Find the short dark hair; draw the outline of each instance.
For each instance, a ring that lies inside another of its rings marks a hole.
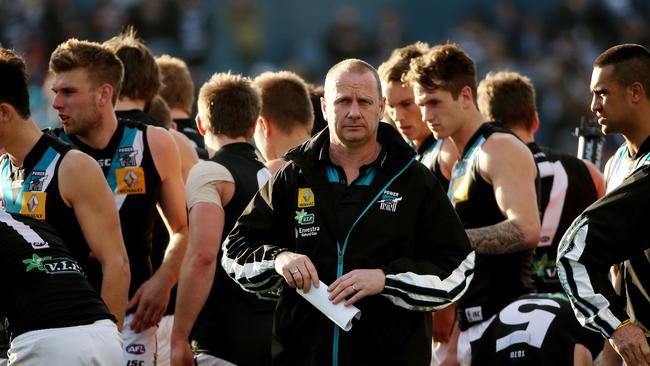
[[[60,44],[51,55],[49,64],[49,68],[54,74],[71,71],[78,68],[82,68],[86,70],[90,81],[97,87],[106,84],[110,84],[113,89],[113,94],[112,101],[114,106],[120,93],[121,84],[124,74],[124,70],[123,65],[119,58],[110,50],[104,46],[95,42],[83,41],[72,38]]]
[[[410,70],[410,60],[421,56],[427,52],[429,48],[428,44],[418,41],[418,42],[393,50],[388,60],[380,65],[377,71],[382,81],[386,83],[393,82],[401,82],[404,75]]]
[[[120,97],[127,97],[131,99],[141,99],[149,102],[157,95],[161,85],[161,78],[159,69],[152,54],[141,39],[137,37],[136,31],[131,27],[127,27],[126,30],[119,35],[110,39],[104,43],[108,48],[112,50],[123,63],[125,72]]]
[[[215,73],[200,89],[198,101],[199,114],[209,124],[211,132],[215,134],[222,134],[232,138],[248,135],[255,126],[258,117],[262,106],[262,102],[259,90],[250,78],[229,73]]]
[[[0,46],[0,79],[3,79],[0,83],[0,103],[9,103],[23,119],[29,118],[30,114],[28,86],[28,77],[23,59],[16,53],[12,50],[6,49]]]
[[[601,68],[609,65],[613,65],[613,76],[621,85],[628,86],[636,82],[640,82],[646,92],[646,98],[650,100],[650,53],[647,48],[637,44],[620,44],[612,47],[600,54],[593,63],[593,68],[597,67]]]
[[[535,90],[529,78],[518,73],[505,71],[495,73],[491,72],[479,83],[477,96],[479,109],[487,119],[500,122],[507,128],[512,128],[518,126],[522,126],[529,130],[532,126],[533,118],[536,111]]]
[[[382,92],[380,79],[376,69],[371,65],[364,61],[359,59],[346,59],[336,64],[329,69],[326,75],[325,82],[325,87],[327,87],[327,82],[334,73],[341,69],[355,73],[362,74],[367,72],[371,73],[376,81],[378,93],[378,99],[382,99],[383,94]]]
[[[279,129],[286,133],[290,133],[294,127],[303,126],[310,134],[314,123],[314,114],[308,90],[304,80],[295,73],[287,71],[281,71],[277,72],[265,72],[256,77],[254,81],[260,90],[262,98],[262,108],[260,114],[263,117],[271,119]]]
[[[163,55],[155,58],[160,71],[162,79],[162,84],[159,93],[166,101],[170,108],[180,108],[188,114],[191,114],[194,101],[194,83],[189,69],[186,63],[181,59],[167,55]]]
[[[417,83],[425,89],[430,90],[442,89],[450,92],[453,98],[457,99],[461,91],[465,86],[469,86],[473,94],[474,101],[476,102],[476,66],[473,60],[457,45],[453,43],[447,43],[447,44],[435,46],[422,56],[411,60],[409,72],[404,76],[403,81],[410,83]]]

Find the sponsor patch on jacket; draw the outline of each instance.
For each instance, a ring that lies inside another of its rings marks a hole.
[[[116,190],[118,194],[145,194],[146,192],[144,168],[140,167],[128,167],[124,168],[116,169],[116,178],[117,188]]]
[[[40,220],[45,220],[46,218],[45,214],[46,200],[47,192],[24,192],[22,199],[22,204],[20,212],[21,214]]]
[[[315,200],[314,195],[311,189],[312,188],[299,188],[298,193],[298,208],[314,207],[313,206],[315,205]]]
[[[131,354],[140,355],[145,353],[146,352],[144,344],[131,344],[125,347],[125,349],[127,353]]]
[[[465,313],[466,317],[469,322],[476,322],[483,321],[482,311],[482,307],[480,306],[476,306],[474,307],[469,307],[465,309]]]
[[[398,193],[385,190],[381,198],[377,201],[380,206],[380,210],[391,212],[396,212],[399,202],[401,202],[402,198]]]

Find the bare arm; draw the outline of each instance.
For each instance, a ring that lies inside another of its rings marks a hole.
[[[521,250],[534,248],[539,241],[540,231],[540,221],[535,180],[537,173],[536,166],[532,154],[526,146],[512,135],[500,134],[492,136],[483,146],[479,158],[479,169],[484,179],[492,184],[497,203],[506,220],[491,226],[466,230],[472,246],[477,252],[490,255],[516,252]]]
[[[210,292],[216,270],[216,261],[220,246],[225,216],[222,208],[214,204],[202,202],[191,208],[189,216],[189,240],[188,249],[182,266],[179,280],[175,314],[171,337],[172,347],[172,359],[179,364],[185,364],[192,365],[192,354],[188,341],[193,326]]]
[[[101,170],[94,159],[79,151],[73,150],[66,154],[60,165],[59,171],[60,193],[66,203],[73,208],[85,238],[92,253],[101,263],[103,275],[101,296],[111,312],[118,320],[118,328],[121,328],[127,306],[130,277],[129,263],[122,236],[118,212],[111,192]]]
[[[170,234],[170,241],[161,264],[151,278],[141,285],[129,303],[128,308],[137,306],[137,310],[131,327],[137,332],[154,325],[161,319],[166,309],[169,299],[170,290],[176,284],[182,260],[186,249],[188,229],[187,224],[187,214],[185,208],[183,182],[181,174],[181,165],[178,150],[169,132],[161,128],[149,126],[147,130],[147,137],[155,165],[161,179],[161,186],[160,197],[158,206]]]
[[[168,130],[173,137],[178,149],[181,162],[181,172],[184,183],[187,179],[187,177],[190,170],[198,161],[198,156],[194,148],[187,137],[181,133],[175,130]]]

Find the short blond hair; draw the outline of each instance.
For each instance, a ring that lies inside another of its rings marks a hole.
[[[156,57],[155,61],[159,68],[162,79],[162,85],[159,91],[160,96],[166,101],[170,108],[177,108],[182,110],[188,114],[191,114],[194,101],[194,83],[189,69],[186,63],[181,59],[165,54],[160,56]]]

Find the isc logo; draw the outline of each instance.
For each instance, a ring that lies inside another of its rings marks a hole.
[[[138,355],[146,353],[145,352],[145,346],[142,344],[131,344],[126,347],[126,352],[130,354],[134,354]]]

